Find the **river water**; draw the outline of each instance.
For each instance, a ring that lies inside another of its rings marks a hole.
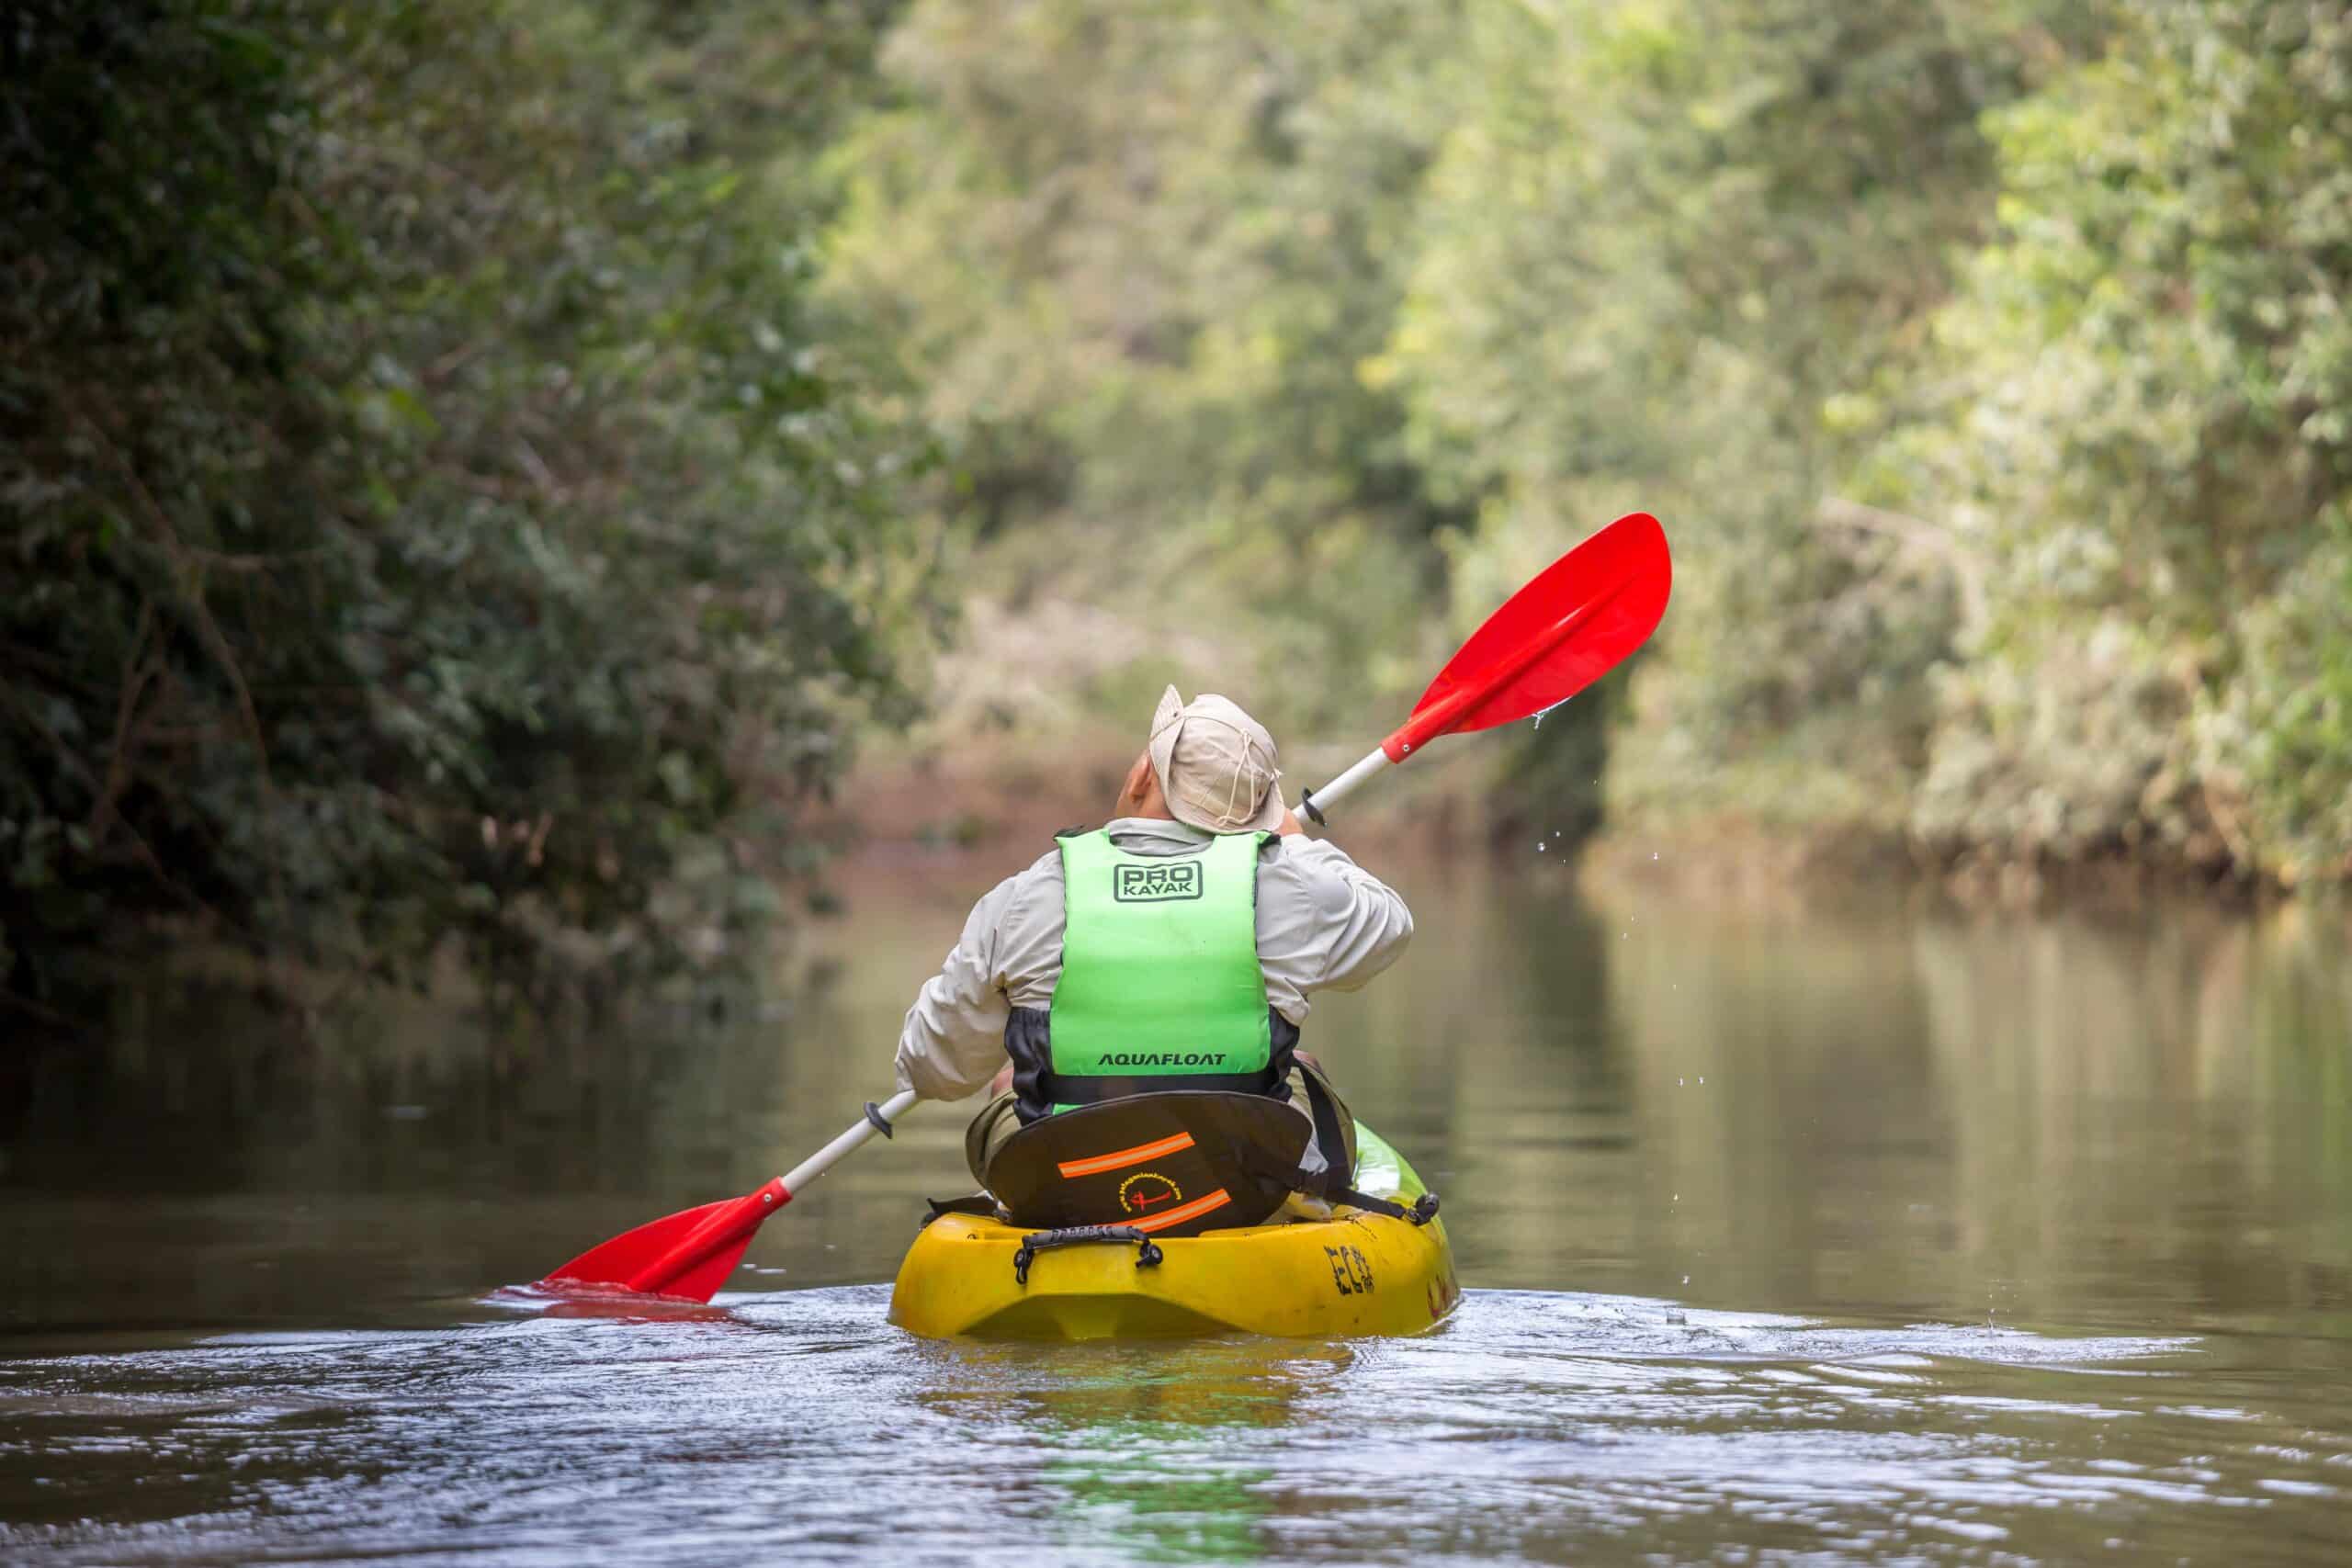
[[[926,1195],[963,1190],[957,1112],[927,1106],[767,1227],[718,1311],[650,1318],[567,1317],[498,1299],[595,1238],[774,1175],[884,1090],[896,1017],[994,869],[955,861],[859,876],[850,911],[791,956],[772,998],[719,995],[605,1029],[494,1028],[423,1001],[375,1002],[326,1018],[306,1046],[217,987],[128,991],[103,1048],[11,1060],[0,1083],[0,1559],[14,1563],[399,1562],[2344,1562],[2352,1530],[2352,931],[2341,912],[1963,918],[1904,906],[1758,907],[1628,888],[1582,894],[1557,874],[1398,869],[1421,922],[1414,951],[1369,992],[1323,1001],[1306,1032],[1356,1104],[1442,1192],[1467,1293],[1451,1322],[1411,1341],[1046,1348],[917,1342],[887,1324],[888,1282]]]

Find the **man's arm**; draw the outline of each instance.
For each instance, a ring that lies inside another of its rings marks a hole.
[[[1278,860],[1270,863],[1259,885],[1259,951],[1272,1001],[1295,1021],[1305,1017],[1306,994],[1322,989],[1357,989],[1399,957],[1414,933],[1412,918],[1401,897],[1331,842],[1301,836],[1283,837]]]
[[[939,973],[925,982],[905,1017],[896,1055],[897,1085],[913,1089],[925,1100],[957,1100],[986,1086],[1003,1060],[1003,1032],[1011,1010],[997,955],[999,924],[1012,897],[1016,878],[1008,878],[976,904]]]

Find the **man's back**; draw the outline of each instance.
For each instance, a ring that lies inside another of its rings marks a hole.
[[[985,1087],[1005,1064],[1004,1032],[1012,1009],[1049,1009],[1061,973],[1066,916],[1061,855],[1054,850],[997,886],[976,905],[940,973],[926,983],[906,1016],[898,1053],[898,1082],[929,1099],[959,1100]],[[1305,1023],[1315,991],[1356,988],[1391,964],[1412,936],[1412,919],[1401,897],[1331,843],[1292,833],[1266,842],[1258,858],[1255,919],[1258,957],[1269,1004],[1295,1025]],[[1131,855],[1162,857],[1200,854],[1216,835],[1172,819],[1129,817],[1107,825],[1113,845]]]

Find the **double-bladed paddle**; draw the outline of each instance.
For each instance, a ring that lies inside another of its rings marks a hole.
[[[1622,662],[1649,637],[1663,615],[1670,592],[1671,565],[1664,533],[1654,516],[1634,513],[1608,525],[1555,561],[1489,617],[1435,677],[1404,724],[1328,785],[1301,795],[1300,809],[1319,824],[1329,807],[1382,768],[1407,761],[1441,735],[1488,728],[1535,716],[1569,699]],[[760,1224],[917,1102],[915,1091],[903,1090],[877,1105],[799,1166],[746,1195],[680,1212],[633,1229],[572,1258],[540,1283],[549,1290],[650,1293],[707,1302],[737,1267]]]

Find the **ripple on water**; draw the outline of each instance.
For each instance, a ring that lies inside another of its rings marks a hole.
[[[2319,1561],[2340,1517],[2352,1437],[2202,1393],[2203,1345],[2179,1337],[2064,1337],[1984,1326],[1845,1325],[1619,1297],[1474,1291],[1448,1326],[1419,1339],[1324,1344],[1250,1339],[1065,1348],[918,1342],[885,1323],[886,1290],[862,1288],[721,1297],[718,1313],[683,1318],[567,1315],[545,1303],[432,1332],[222,1336],[186,1348],[0,1362],[0,1541],[19,1562],[356,1558],[528,1563],[581,1561],[623,1541],[639,1562],[888,1560],[967,1563],[1290,1561],[1401,1562],[1852,1559],[1955,1562],[2083,1558],[2127,1548],[2237,1561]]]

